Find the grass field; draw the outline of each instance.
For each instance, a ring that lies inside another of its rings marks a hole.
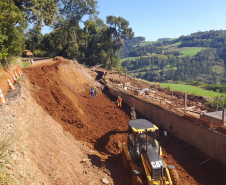
[[[205,90],[199,87],[189,85],[177,84],[161,83],[160,84],[163,88],[167,88],[165,87],[170,86],[171,88],[171,90],[175,91],[186,92],[190,94],[192,94],[196,96],[200,96],[213,97],[224,95],[221,93],[213,92]]]
[[[168,59],[167,55],[160,54],[152,53],[154,54],[148,53],[147,52],[148,56],[147,57],[157,56],[158,58],[167,59]]]
[[[140,46],[144,46],[152,43],[159,42],[157,41],[143,41],[139,43]],[[139,45],[135,45],[132,47],[137,47]]]
[[[159,57],[163,59],[167,59],[167,56],[166,55],[158,54],[153,53],[151,56],[151,52],[150,54],[149,52],[147,56],[141,56],[142,57],[148,57],[155,56]],[[122,62],[129,59],[130,60],[136,61],[135,60],[136,58],[140,58],[140,56],[139,56],[137,57],[128,57],[120,60],[120,62]]]
[[[178,42],[167,46],[162,47],[164,48],[168,48],[174,46],[180,45],[182,42]]]
[[[170,39],[167,40],[170,41],[177,39],[175,38],[172,38]]]
[[[133,60],[134,62],[135,58],[141,58],[139,57],[126,57],[128,58],[124,58],[119,61],[122,62],[129,59],[129,60]]]
[[[170,67],[169,67],[162,70],[166,71],[172,68]],[[177,67],[173,67],[172,69],[177,70]]]
[[[150,44],[158,42],[159,41],[146,41],[138,43],[141,45],[139,46],[144,46]]]
[[[190,48],[182,50],[178,50],[182,53],[184,54],[179,56],[182,57],[184,57],[188,55],[190,56],[194,56],[195,55],[199,52],[204,49],[205,49],[207,48],[203,48],[199,47],[201,48]]]

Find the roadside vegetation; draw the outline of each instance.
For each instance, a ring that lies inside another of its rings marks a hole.
[[[10,168],[11,162],[11,157],[9,151],[10,147],[11,147],[15,140],[14,136],[7,138],[5,138],[0,141],[0,184],[16,184],[16,181],[7,170],[7,168]]]

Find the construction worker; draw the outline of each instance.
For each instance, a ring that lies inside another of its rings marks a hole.
[[[107,86],[107,78],[105,76],[105,83]]]
[[[122,100],[119,95],[117,100],[118,104],[118,108],[119,106],[121,109],[121,104]]]
[[[95,98],[94,92],[94,88],[92,86],[91,91],[92,98]]]
[[[97,88],[95,86],[94,91],[96,97],[97,94]]]

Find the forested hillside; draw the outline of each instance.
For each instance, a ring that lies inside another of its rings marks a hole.
[[[129,40],[130,39],[124,40],[124,45],[122,47],[117,53],[118,54],[120,58],[125,58],[129,57],[129,54],[132,49],[136,46],[138,46],[140,42],[145,41],[145,37],[134,37],[133,39]]]
[[[193,34],[186,36],[182,36],[176,39],[159,39],[160,41],[143,46],[138,47],[134,47],[129,53],[130,58],[126,59],[122,62],[122,66],[128,68],[130,74],[137,77],[152,81],[164,82],[171,81],[183,81],[185,82],[193,80],[194,81],[204,82],[210,84],[226,84],[225,76],[226,77],[225,71],[226,63],[225,65],[226,57],[226,30],[218,30],[216,31],[212,30],[210,31],[193,33]]]

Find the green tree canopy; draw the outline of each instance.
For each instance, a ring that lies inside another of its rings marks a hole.
[[[0,58],[1,62],[7,58],[9,58],[13,56],[18,55],[21,53],[21,49],[24,47],[24,43],[25,39],[24,38],[23,29],[27,26],[22,13],[19,9],[18,7],[14,6],[14,3],[10,1],[6,2],[0,1]]]
[[[23,13],[25,19],[29,21],[30,23],[34,23],[37,26],[41,26],[43,21],[46,25],[51,25],[53,22],[57,13],[57,4],[58,0],[17,0],[13,0],[10,2],[14,2],[15,6]],[[7,0],[9,1],[11,0]]]
[[[109,26],[109,31],[112,35],[113,41],[113,50],[114,52],[118,50],[123,44],[124,46],[124,39],[132,39],[134,36],[134,31],[133,33],[132,28],[129,28],[129,22],[123,18],[119,16],[120,17],[112,16],[107,16],[106,21]]]

